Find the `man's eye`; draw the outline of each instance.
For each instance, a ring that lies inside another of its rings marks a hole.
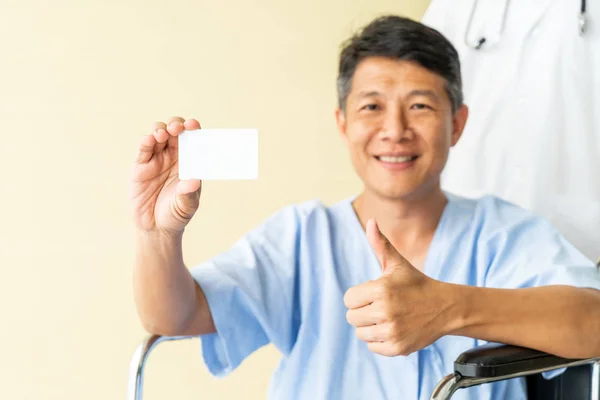
[[[371,111],[380,109],[378,108],[380,107],[376,104],[368,104],[364,106],[363,109]]]
[[[432,108],[428,105],[423,103],[416,103],[411,106],[411,109],[422,110],[426,109],[430,109]]]

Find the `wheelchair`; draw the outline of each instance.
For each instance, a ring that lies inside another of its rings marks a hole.
[[[521,377],[526,379],[528,400],[600,400],[600,357],[587,359],[566,359],[527,348],[497,344],[487,344],[464,352],[454,362],[454,372],[443,378],[438,384],[431,396],[431,400],[449,400],[455,392],[460,389],[492,382]],[[199,336],[181,336],[171,337],[150,335],[137,348],[131,360],[128,385],[127,400],[142,400],[144,368],[150,353],[161,342],[195,339]],[[541,373],[563,368],[567,368],[564,373],[552,379],[545,379]]]

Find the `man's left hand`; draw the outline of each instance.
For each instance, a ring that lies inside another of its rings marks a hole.
[[[357,337],[367,343],[369,350],[387,356],[407,355],[426,347],[447,333],[451,322],[448,311],[453,308],[451,285],[430,278],[414,267],[400,254],[380,231],[374,220],[369,220],[366,229],[367,237],[382,268],[382,277],[353,287],[345,293],[344,302],[348,308],[347,321],[356,328]]]

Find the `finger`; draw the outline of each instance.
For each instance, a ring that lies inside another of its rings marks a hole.
[[[200,129],[200,124],[197,120],[193,119],[189,119],[183,122],[181,118],[170,122],[167,128],[168,132],[171,137],[169,140],[169,146],[176,148],[178,147],[178,141],[172,139],[176,137],[182,133],[186,130],[195,130]]]
[[[166,129],[167,126],[168,125],[161,121],[157,121],[152,124],[152,131],[155,131],[159,129]]]
[[[167,141],[167,145],[169,148],[176,149],[178,148],[178,142],[179,140],[177,136],[169,135],[169,137]]]
[[[390,247],[393,248],[385,236],[379,231],[379,227],[374,219],[368,219],[366,229],[366,234],[369,242],[374,251],[376,256],[382,267],[382,268],[386,268],[386,262],[389,257]]]
[[[355,333],[357,337],[361,340],[365,342],[385,342],[388,338],[387,331],[382,326],[378,325],[370,325],[372,326],[357,327]]]
[[[184,122],[184,126],[185,130],[196,130],[201,128],[201,126],[199,122],[195,119],[189,119]]]
[[[185,121],[185,119],[181,117],[176,116],[169,118],[169,119],[167,123],[167,127],[166,129],[169,134],[173,136],[179,135],[182,131],[183,133],[184,129],[183,125]]]
[[[154,149],[156,142],[154,135],[146,135],[141,139],[136,159],[136,163],[147,163],[152,157],[154,153]]]
[[[407,263],[406,259],[400,254],[390,242],[381,232],[377,224],[374,219],[367,220],[366,233],[369,242],[374,251],[383,271],[385,272],[387,268],[391,266],[402,265]]]
[[[179,181],[177,185],[176,190],[178,194],[183,195],[195,192],[200,189],[201,185],[201,181],[199,180],[181,180],[183,181]]]
[[[155,130],[154,129],[153,134],[158,144],[159,143],[165,143],[168,139],[169,135],[168,134],[164,128],[159,128]]]
[[[366,306],[370,304],[380,296],[382,283],[381,281],[369,281],[355,286],[348,289],[344,295],[344,303],[348,309],[355,309]]]
[[[169,118],[167,122],[167,125],[169,125],[174,122],[178,122],[182,124],[185,122],[185,119],[181,117],[177,116],[176,116]]]
[[[346,316],[348,323],[356,327],[360,327],[369,326],[384,322],[384,319],[380,312],[371,304],[369,305],[355,309],[351,309],[347,311]]]
[[[162,151],[165,147],[169,138],[169,135],[164,128],[160,128],[153,132],[154,138],[155,136],[156,143],[154,147],[154,153],[158,153]]]
[[[183,122],[176,120],[171,122],[167,125],[167,131],[169,135],[176,136],[180,134],[184,131],[184,127]]]
[[[398,355],[394,346],[389,342],[380,342],[372,341],[366,343],[370,351],[385,356],[392,357]]]

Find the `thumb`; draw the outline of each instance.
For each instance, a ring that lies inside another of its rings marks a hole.
[[[178,207],[184,214],[184,215],[189,214],[190,216],[195,212],[198,207],[200,194],[201,185],[201,181],[197,180],[185,180],[177,182],[176,193],[176,203]]]
[[[401,255],[381,232],[377,224],[374,219],[368,219],[366,226],[366,234],[369,242],[374,251],[377,258],[384,272],[388,271],[390,267],[401,265],[404,265],[409,262]]]

